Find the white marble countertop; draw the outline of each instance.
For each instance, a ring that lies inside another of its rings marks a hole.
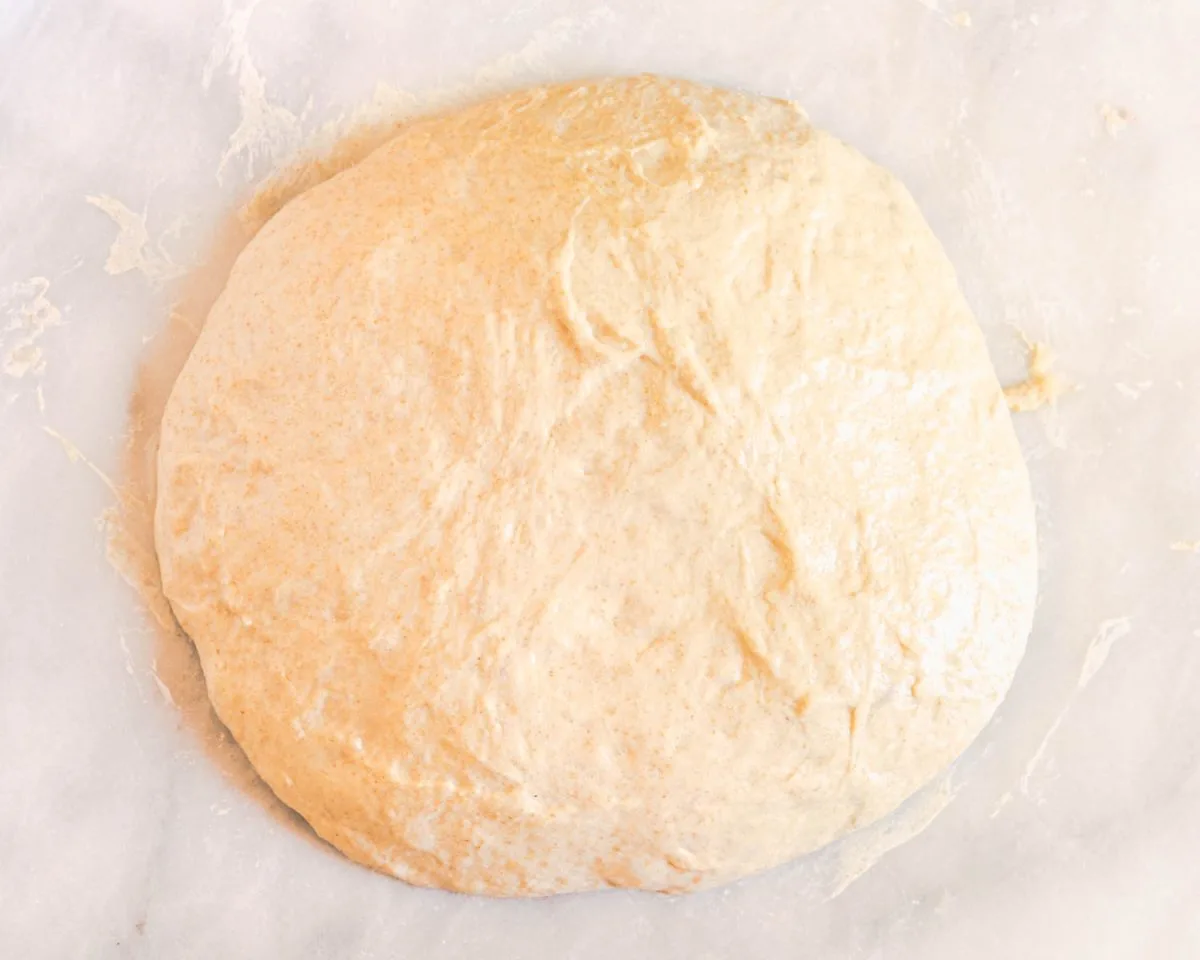
[[[9,0],[0,11],[0,945],[9,957],[786,958],[1193,958],[1200,955],[1200,523],[1200,144],[1200,6],[1191,0],[745,0],[437,0],[260,0]],[[649,69],[798,98],[815,119],[903,176],[951,252],[1004,377],[1022,374],[1020,330],[1057,348],[1061,371],[1083,387],[1055,409],[1019,418],[1041,512],[1042,598],[1031,646],[1009,701],[966,758],[899,818],[792,865],[714,893],[676,899],[621,893],[508,903],[413,889],[343,861],[268,798],[208,714],[187,650],[160,640],[136,597],[106,561],[102,512],[112,504],[134,378],[144,343],[165,325],[175,278],[198,261],[216,224],[264,177],[373,95],[380,108],[550,78]]]

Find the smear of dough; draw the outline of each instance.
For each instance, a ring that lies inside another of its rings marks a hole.
[[[1010,410],[1014,412],[1029,412],[1055,403],[1062,395],[1076,389],[1070,381],[1053,371],[1055,355],[1048,344],[1040,342],[1027,343],[1029,354],[1027,379],[1004,388],[1004,395]]]
[[[1200,540],[1195,541],[1175,541],[1170,544],[1170,550],[1177,552],[1181,552],[1200,553]]]
[[[1130,400],[1138,400],[1142,394],[1153,387],[1153,381],[1141,381],[1133,385],[1122,382],[1116,382],[1113,386],[1121,395]]]
[[[1080,690],[1086,687],[1105,663],[1114,644],[1128,635],[1132,630],[1132,622],[1129,616],[1106,620],[1100,623],[1088,647],[1077,685]]]
[[[208,90],[217,70],[224,65],[237,82],[240,119],[218,164],[217,179],[222,183],[227,166],[237,158],[244,157],[246,178],[253,181],[256,163],[264,159],[271,170],[292,160],[302,143],[302,119],[282,105],[273,103],[267,98],[266,81],[250,57],[247,36],[250,21],[261,0],[251,0],[239,5],[233,0],[224,0],[220,38],[212,49],[202,76],[202,86]]]
[[[42,429],[49,436],[56,440],[72,463],[81,463],[97,476],[112,493],[119,495],[117,488],[109,476],[84,454],[74,442],[53,428],[43,425]]]
[[[84,198],[89,204],[105,213],[115,224],[119,231],[110,248],[104,270],[111,275],[119,275],[132,271],[140,271],[152,284],[162,284],[183,274],[184,268],[174,263],[164,249],[161,241],[151,242],[146,221],[146,213],[137,214],[119,200],[107,195],[90,195]]]
[[[948,13],[942,10],[938,0],[915,0],[919,5],[938,15],[948,23],[961,28],[969,28],[972,24],[972,19],[970,13],[964,9],[952,14]]]
[[[1100,112],[1103,123],[1108,136],[1115,139],[1120,135],[1133,118],[1129,110],[1125,108],[1106,103],[1101,105]]]
[[[61,311],[48,297],[50,282],[46,277],[34,277],[13,284],[0,290],[0,310],[6,318],[5,326],[0,331],[0,370],[10,377],[40,376],[45,371],[45,356],[38,342],[49,328],[60,325],[62,321]]]

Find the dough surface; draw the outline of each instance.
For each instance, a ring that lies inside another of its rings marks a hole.
[[[498,895],[534,895],[612,886],[683,892],[780,864],[886,814],[940,771],[975,738],[1009,687],[1030,630],[1036,585],[1035,526],[1027,474],[982,337],[945,255],[906,190],[891,175],[810,123],[792,103],[641,76],[537,88],[413,122],[361,163],[295,199],[267,224],[241,255],[172,393],[162,425],[155,532],[166,596],[199,651],[213,705],[269,786],[347,856],[414,883]]]

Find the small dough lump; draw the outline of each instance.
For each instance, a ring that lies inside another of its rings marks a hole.
[[[945,255],[908,193],[890,174],[809,123],[795,104],[658,77],[636,77],[539,87],[412,122],[365,160],[291,201],[241,254],[173,391],[162,425],[155,532],[166,596],[199,652],[213,706],[269,786],[346,856],[413,883],[495,895],[539,895],[612,886],[679,892],[718,884],[779,864],[885,815],[957,757],[986,723],[1011,683],[1030,629],[1036,586],[1035,526],[1028,477],[984,342]]]

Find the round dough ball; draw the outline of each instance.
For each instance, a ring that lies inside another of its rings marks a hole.
[[[1035,532],[1028,477],[984,343],[947,259],[906,190],[886,172],[809,123],[793,104],[652,76],[536,88],[413,122],[366,160],[290,202],[242,253],[172,394],[162,426],[156,532],[165,592],[198,650],[214,707],[271,789],[349,857],[414,883],[499,895],[537,895],[612,886],[682,892],[777,865],[882,816],[942,770],[979,732],[1010,685],[1030,628],[1036,583]]]

